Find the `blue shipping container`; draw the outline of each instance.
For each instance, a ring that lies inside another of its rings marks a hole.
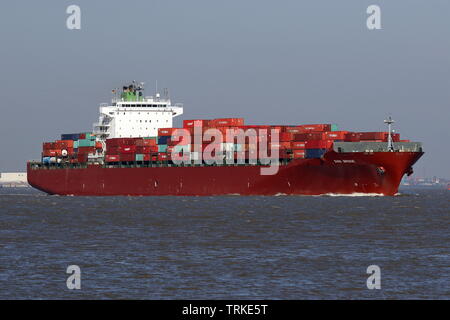
[[[76,133],[74,134],[62,134],[61,136],[61,140],[79,140],[79,138],[80,134]]]
[[[305,158],[321,158],[325,153],[327,149],[306,149],[306,153]]]
[[[166,145],[168,140],[171,137],[169,136],[159,136],[158,139],[158,145]]]

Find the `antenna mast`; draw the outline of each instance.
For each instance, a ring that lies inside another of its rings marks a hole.
[[[393,142],[392,137],[392,124],[395,123],[395,122],[390,115],[388,118],[389,119],[384,120],[384,124],[385,122],[388,126],[388,150],[391,152],[395,151],[394,150]]]

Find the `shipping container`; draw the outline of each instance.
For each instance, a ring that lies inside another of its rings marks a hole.
[[[309,159],[310,158],[320,158],[325,154],[326,150],[327,149],[323,149],[319,148],[321,149],[305,149],[306,153],[305,152],[305,157]]]
[[[297,150],[293,150],[292,154],[292,158],[295,159],[301,159],[305,158],[306,154],[306,151],[301,149],[295,149]]]
[[[348,133],[348,131],[333,131],[331,132],[324,132],[323,135],[323,139],[334,140],[344,140],[346,136]]]
[[[387,137],[388,133],[386,132],[359,132],[358,135],[359,135],[359,139],[364,141],[365,140],[383,140]]]
[[[136,146],[134,145],[130,145],[126,146],[119,146],[118,148],[119,154],[132,154],[136,153]]]
[[[209,121],[211,120],[202,120],[198,119],[196,120],[184,120],[183,123],[183,127],[185,128],[202,127],[208,127],[209,125]]]
[[[306,142],[304,141],[293,141],[291,144],[292,149],[302,149],[306,148]]]
[[[120,161],[125,162],[134,162],[135,160],[135,155],[134,153],[131,153],[127,154],[120,154]]]
[[[144,146],[156,146],[157,144],[157,140],[155,139],[138,139],[137,141],[136,139],[135,145],[139,147]]]
[[[296,134],[294,136],[294,141],[299,141],[316,140],[322,140],[323,138],[323,133],[319,132],[308,132],[310,133],[306,133]]]
[[[158,137],[164,136],[168,136],[170,137],[174,131],[178,129],[179,128],[159,128],[158,131]]]
[[[108,139],[106,140],[106,144],[107,148],[112,147],[125,146],[136,145],[136,141],[142,139],[140,138],[111,138],[113,139]]]
[[[307,140],[305,143],[305,148],[310,149],[328,149],[332,147],[333,143],[333,141],[331,140]]]
[[[305,125],[301,125],[298,127],[302,128],[303,132],[320,132],[331,131],[331,124],[309,124]]]
[[[159,136],[158,139],[158,145],[168,145],[166,144],[170,143],[170,136]]]
[[[209,121],[209,126],[214,127],[221,127],[240,126],[244,126],[244,119],[242,118],[217,118],[219,119],[214,119]]]
[[[56,149],[55,143],[51,142],[44,142],[43,145],[43,150],[49,150]]]
[[[293,140],[294,134],[295,133],[287,132],[280,132],[279,135],[279,141],[285,142],[289,142]]]
[[[78,148],[83,147],[95,147],[95,141],[86,139],[82,139],[84,140],[78,140]]]
[[[77,152],[79,154],[86,154],[86,155],[90,153],[95,153],[95,147],[78,147]]]
[[[158,155],[158,161],[167,161],[169,158],[168,154],[166,153],[159,152]]]
[[[159,144],[158,147],[158,153],[166,152],[168,146],[165,144]]]
[[[136,149],[136,153],[141,154],[146,154],[158,152],[158,146],[156,145],[152,145],[154,146],[137,146]]]
[[[88,159],[88,154],[86,153],[78,153],[77,158],[78,163],[86,163]]]
[[[72,140],[58,140],[54,142],[55,148],[56,149],[60,149],[73,148],[74,141]]]
[[[114,155],[110,154],[112,155],[107,154],[105,157],[105,161],[108,162],[119,162],[120,160],[120,156],[118,155]]]
[[[42,155],[45,157],[53,157],[61,155],[61,150],[54,150],[56,149],[52,150],[46,149],[47,150],[43,150]]]
[[[61,136],[61,140],[71,140],[75,141],[80,139],[80,134],[78,133],[73,133],[71,134],[62,134]]]

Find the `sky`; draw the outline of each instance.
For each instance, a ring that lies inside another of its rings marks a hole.
[[[91,131],[93,123],[98,121],[98,104],[110,101],[112,88],[119,87],[132,80],[143,81],[147,84],[147,95],[153,94],[156,79],[160,88],[169,88],[172,101],[184,103],[184,115],[175,119],[176,126],[184,119],[234,117],[244,117],[247,124],[286,124],[337,123],[342,130],[369,131],[386,130],[383,121],[389,114],[396,120],[395,129],[403,138],[423,142],[425,154],[415,166],[416,175],[450,178],[449,160],[450,80],[450,0],[370,0],[293,0],[267,1],[263,0],[115,1],[110,0],[34,1],[15,0],[2,3],[0,13],[0,109],[0,171],[25,171],[26,160],[39,159],[43,141],[53,141],[63,133]],[[68,30],[66,8],[73,3],[81,8],[81,30]],[[368,5],[377,4],[381,10],[381,30],[369,30],[366,25]]]

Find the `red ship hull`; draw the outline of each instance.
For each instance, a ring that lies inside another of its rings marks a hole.
[[[90,165],[86,168],[57,168],[53,169],[39,168],[32,168],[30,162],[27,167],[29,184],[35,188],[50,194],[64,195],[101,196],[127,195],[136,196],[165,195],[203,196],[234,194],[245,195],[266,195],[287,194],[310,195],[333,194],[350,194],[355,193],[393,195],[397,193],[399,184],[404,174],[412,172],[412,165],[422,156],[421,152],[340,153],[330,151],[321,159],[305,159],[295,160],[286,165],[281,165],[276,175],[261,175],[261,166],[229,166],[155,167],[107,168],[100,165]]]

